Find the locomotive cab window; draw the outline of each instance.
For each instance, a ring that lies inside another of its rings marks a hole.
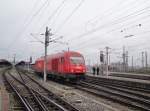
[[[81,57],[70,57],[70,60],[71,64],[84,64],[84,59]]]

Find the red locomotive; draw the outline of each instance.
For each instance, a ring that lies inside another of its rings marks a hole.
[[[48,55],[47,58],[47,71],[48,77],[56,77],[68,79],[80,79],[84,78],[84,76],[86,72],[86,70],[84,58],[80,53],[71,51],[67,51],[65,52],[59,53],[51,55]],[[44,66],[44,57],[40,57],[42,58],[37,59],[35,63],[34,70],[38,73],[39,73],[43,74]]]

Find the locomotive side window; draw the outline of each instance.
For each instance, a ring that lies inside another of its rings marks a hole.
[[[70,60],[72,64],[84,64],[84,59],[81,57],[70,57]]]
[[[64,57],[61,57],[61,63],[64,63]]]

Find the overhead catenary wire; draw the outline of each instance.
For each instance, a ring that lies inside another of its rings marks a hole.
[[[36,0],[36,1],[32,8],[29,12],[24,21],[23,27],[28,21],[29,17],[33,12],[33,11],[37,6],[40,1],[41,0]]]
[[[96,18],[100,18],[98,20],[100,20],[105,17],[106,15],[109,15],[109,16],[112,15],[115,10],[116,10],[120,7],[125,3],[127,2],[127,0],[124,1],[120,1],[114,6],[103,12],[102,14],[100,14],[89,20],[85,24],[89,24],[92,23],[93,21],[95,21]],[[129,2],[128,4],[125,5],[134,4],[134,2],[136,2],[137,0],[134,0],[135,1]],[[120,10],[119,11],[120,11]],[[97,21],[97,20],[96,20]]]
[[[137,2],[137,0],[134,0],[134,1],[130,2],[128,4],[126,4],[127,5],[126,7],[121,7],[121,8],[123,8],[124,10],[119,10],[119,11],[117,11],[117,14],[118,12],[122,12],[120,15],[118,15],[119,17],[122,16],[122,14],[124,15],[124,13],[126,13],[127,11],[131,11],[132,9],[135,9],[136,5],[135,5],[137,3],[139,4],[140,3],[140,6],[147,3],[146,2],[148,2],[147,0],[144,1],[144,3],[142,2],[142,4],[140,2]],[[113,16],[114,15],[113,10],[109,12],[112,12],[112,13],[110,13],[110,14],[106,13],[106,14],[102,14],[102,15],[108,15],[108,18],[110,18],[110,16]],[[133,4],[133,5],[131,5],[132,6],[132,8],[127,7],[128,5]],[[101,18],[106,18],[106,16],[101,16]],[[101,21],[99,19],[95,21],[95,22]],[[121,5],[118,6],[117,8],[120,7]],[[123,3],[125,3],[123,2]],[[98,23],[97,24],[98,25]],[[123,12],[122,12],[123,11]],[[115,18],[116,18],[116,17]]]
[[[128,50],[128,51],[132,52],[132,53],[136,51],[140,51],[147,49],[145,48],[150,49],[150,47],[146,47],[148,46],[142,48],[140,47],[146,44],[145,43],[141,43],[141,44],[131,46],[127,46],[129,47]],[[117,49],[118,52],[119,50],[122,51],[121,47],[120,49]],[[142,49],[140,50],[138,49],[140,48]],[[82,50],[81,48],[80,51]],[[135,49],[136,46],[136,50]],[[113,49],[114,49],[114,48],[113,47]]]
[[[123,3],[124,2],[119,2],[121,3],[116,4],[120,6],[119,4]],[[88,20],[87,22],[89,22]]]
[[[83,41],[84,42],[80,42],[79,41],[78,46],[80,46],[84,44],[85,45],[88,41],[92,42],[93,41],[97,41],[98,40],[100,36],[105,36],[105,34],[108,34],[112,32],[113,31],[115,31],[116,29],[113,29],[111,31],[107,31],[106,33],[101,34],[98,36],[93,38],[93,37]],[[149,32],[150,31],[146,31],[142,32],[133,34],[135,35],[135,36],[139,34],[145,34]],[[147,19],[150,15],[142,17],[142,20],[145,20],[143,18]],[[121,29],[118,31],[120,32],[120,30],[121,30],[123,29],[121,27],[119,28],[118,27],[117,30],[119,29]],[[139,22],[141,23],[142,26],[143,24],[143,22]],[[131,26],[133,27],[134,26],[138,26],[136,25]],[[139,26],[139,24],[137,25]],[[137,20],[137,19],[136,18],[136,20]],[[134,22],[133,21],[133,23],[134,23]],[[116,39],[115,38],[115,40],[116,40]],[[89,44],[89,43],[88,42],[88,44]],[[94,42],[94,44],[95,44],[95,43]]]
[[[97,47],[102,46],[106,45],[104,44],[115,43],[121,41],[122,41],[122,37],[121,39],[115,39],[115,42],[110,41],[104,42],[100,43],[102,42],[97,41],[97,43],[85,44],[85,43],[77,46],[80,46],[76,48],[75,49],[75,50],[80,49],[81,50],[82,48],[82,50],[91,46]],[[136,33],[139,34],[145,34],[150,32],[150,31],[146,31],[141,33]]]
[[[119,20],[115,20],[112,22],[107,23],[96,28],[86,32],[75,37],[74,36],[75,39],[80,38],[82,38],[90,34],[90,35],[97,31],[98,31],[106,27],[113,25],[118,24],[122,22],[128,20],[125,18],[131,17],[138,16],[133,14],[135,14],[140,12],[146,9],[148,9],[150,8],[150,6],[147,7],[139,11],[133,12],[133,13],[118,19]],[[143,12],[139,14],[138,15],[141,15]],[[146,11],[147,11],[148,10],[146,10]],[[120,21],[120,22],[119,23],[119,21]]]
[[[65,24],[73,15],[81,6],[84,2],[86,0],[81,0],[79,3],[73,10],[66,18],[61,24],[56,31],[57,34],[59,30],[60,31]]]
[[[79,4],[72,12],[66,19],[67,20],[63,20],[65,21],[60,25],[59,29],[60,31],[61,27],[64,27],[62,26],[66,23],[64,22],[68,22],[67,21],[73,14],[81,5],[84,1],[85,0],[81,0],[81,2]],[[119,2],[119,4],[120,4],[120,3]],[[58,29],[57,28],[57,30],[58,30]],[[57,31],[56,30],[56,32],[57,32]]]
[[[108,34],[112,32],[112,30],[111,31],[108,31],[104,33],[99,35],[99,36],[96,36],[96,37],[94,36],[94,38],[93,37],[92,38],[90,38],[78,43],[79,46],[81,46],[83,44],[85,45],[87,42],[89,44],[88,41],[92,42],[92,41],[97,41],[99,39],[100,36],[105,36],[106,34]],[[149,33],[150,31],[149,30],[148,31],[139,32],[139,33],[131,33],[133,35],[137,36],[137,35],[140,35],[140,34],[146,34],[146,33]],[[119,28],[120,29],[118,32],[120,32],[120,30],[123,30],[121,28]],[[113,29],[114,32],[116,29]],[[116,41],[116,39],[115,40]],[[94,43],[94,44],[96,44]],[[139,24],[138,25],[139,25]],[[142,25],[143,25],[143,24]],[[135,26],[135,25],[134,25]],[[136,26],[137,26],[137,25]],[[133,27],[133,26],[132,26]],[[118,29],[118,28],[117,28]],[[129,33],[130,34],[130,33]]]
[[[78,48],[75,48],[75,49],[80,49],[80,50],[84,48],[85,49],[85,48],[88,48],[90,44],[92,45],[93,44],[95,47],[99,45],[103,45],[104,46],[104,44],[112,43],[112,41],[103,42],[103,43],[99,42],[98,40],[95,39],[92,40],[91,38],[90,40],[84,41],[79,44],[75,46],[79,46]],[[135,33],[133,34],[134,36],[138,36],[142,34],[146,34],[150,32],[149,30],[145,31],[144,32],[142,31],[142,32]],[[123,37],[119,39],[115,39],[115,42],[118,42],[118,40],[120,41],[121,40],[123,39]],[[91,41],[96,41],[97,43],[95,43]],[[100,36],[103,36],[104,34]],[[97,39],[99,36],[97,36]],[[89,41],[91,42],[89,43]],[[91,44],[91,43],[93,43]],[[114,42],[113,42],[114,43]]]
[[[48,4],[49,0],[45,0],[45,1],[42,5],[33,15],[33,17],[38,15],[44,7]]]
[[[91,42],[93,38],[89,39],[83,42],[76,46],[81,46],[82,44],[86,45],[84,44],[87,43],[90,39],[90,43]],[[99,36],[101,36],[105,35],[103,34],[101,35]],[[108,33],[110,32],[109,30]],[[97,36],[97,38],[98,38],[98,37]],[[96,40],[96,39],[95,38],[95,40]],[[87,41],[87,42],[86,43],[86,41]]]
[[[138,14],[141,15],[143,15],[141,13],[143,12],[136,14],[135,16],[136,18]],[[59,26],[63,27],[65,24],[61,23],[63,24]],[[71,17],[67,17],[66,20],[68,21],[67,18],[69,18],[70,20]],[[127,18],[128,19],[124,21],[127,21],[131,19],[129,17],[129,19]],[[111,25],[107,27],[108,28],[112,27],[111,26]],[[133,19],[135,17],[132,16],[131,18]],[[122,23],[121,19],[119,22]],[[72,41],[72,38],[69,40]],[[60,10],[60,9],[58,11],[62,12]],[[57,12],[58,15],[57,16],[60,14],[58,13]],[[70,15],[72,16],[74,14]],[[146,10],[145,12],[147,12]],[[47,22],[49,22],[48,20]],[[79,39],[81,38],[77,38]],[[77,45],[79,46],[81,45]],[[63,4],[63,6],[64,6],[64,5]],[[55,13],[55,15],[56,15],[56,14]],[[54,17],[54,16],[53,15],[53,17]],[[120,16],[120,18],[121,18],[121,17]],[[66,23],[66,22],[65,21],[65,23]],[[113,25],[112,24],[112,26],[113,26]],[[60,29],[61,29],[61,28],[60,27]],[[113,27],[113,29],[114,29],[114,28]],[[115,27],[115,29],[116,29],[116,28]],[[59,30],[58,29],[58,31],[59,31]],[[90,35],[90,34],[89,33],[89,35]],[[73,39],[74,39],[74,38],[73,37]],[[91,39],[90,38],[90,40],[91,40]],[[79,41],[80,41],[81,40],[79,40]],[[94,42],[95,42],[95,41],[94,40]],[[96,40],[96,42],[97,42],[97,41]],[[82,43],[81,42],[81,44],[82,44]],[[89,44],[90,44],[90,43],[89,42]],[[84,43],[84,45],[85,45],[85,44]],[[94,45],[95,45],[95,44],[94,43]],[[79,47],[79,48],[80,48],[81,47]]]
[[[122,2],[119,2],[117,5],[121,6],[118,4],[124,3]],[[90,21],[85,22],[88,23]],[[135,2],[136,0],[133,1]],[[133,3],[133,2],[132,1],[132,3]],[[111,11],[112,11],[112,10],[111,9]],[[105,12],[105,14],[106,14],[106,13]]]
[[[72,41],[76,39],[77,40],[82,38],[82,36],[80,37],[77,39],[78,38],[70,39]],[[146,12],[143,12],[138,15],[140,15]],[[87,34],[88,36],[89,31]],[[146,9],[146,11],[147,11],[147,10]],[[78,37],[78,36],[77,35],[77,37]],[[91,37],[91,39],[92,39],[92,38]]]
[[[62,29],[63,24],[64,24],[70,19],[73,14],[77,11],[84,1],[85,0],[81,0],[80,2],[74,9],[67,17],[62,24],[61,27]],[[61,7],[56,8],[59,9]],[[51,19],[47,20],[50,21],[50,20]],[[43,27],[45,24],[42,26]],[[58,11],[57,9],[56,11]],[[64,5],[64,2],[63,3]],[[59,28],[59,30],[60,30],[60,29]],[[56,30],[56,32],[57,32],[57,31]],[[64,43],[64,42],[63,41],[63,43]]]
[[[8,45],[8,49],[10,49],[10,46],[12,49],[12,46],[15,42],[16,41],[20,38],[21,38],[23,34],[28,27],[32,22],[34,18],[38,15],[43,8],[48,2],[50,0],[46,0],[38,10],[30,17],[28,21],[25,21],[25,26],[24,24],[22,29],[21,27],[21,31],[20,29],[19,34],[18,32],[15,38],[14,38],[12,42]],[[40,0],[37,0],[37,1],[33,7],[32,10],[30,10],[30,15],[31,13],[32,11],[33,13],[33,11],[37,5],[39,1]],[[28,16],[31,16],[29,15],[26,17],[28,18]],[[26,19],[26,20],[27,20],[27,19]]]
[[[48,18],[46,21],[47,22],[43,22],[45,23],[39,28],[38,33],[42,30],[41,29],[45,27],[48,23],[54,16],[64,4],[67,0],[63,0],[58,6],[52,13]]]
[[[64,4],[57,13],[56,15],[55,13],[55,17],[52,22],[51,25],[53,27],[57,21],[58,18],[62,18],[60,16],[62,12],[63,14],[63,11],[65,7],[66,4]]]
[[[96,46],[98,46],[98,45],[104,45],[104,44],[112,43],[112,41],[107,41],[107,42],[104,42],[102,43],[95,39],[93,39],[93,41],[96,41],[97,43],[92,42],[92,39],[91,40],[83,41],[83,42],[75,46],[80,46],[77,48],[76,49],[80,49],[80,50],[84,48],[84,49],[89,47],[89,45],[92,45],[93,44],[95,48]],[[146,30],[146,31],[138,32],[138,33],[133,33],[134,36],[138,36],[142,34],[148,34],[150,32],[150,30]],[[120,41],[121,40],[123,39],[123,37],[118,39],[115,39],[115,42],[117,42],[118,40]],[[102,36],[105,34],[101,35]],[[90,41],[90,43],[88,41]],[[91,44],[91,43],[93,43]],[[98,38],[98,37],[97,38]],[[113,42],[114,43],[114,42]]]

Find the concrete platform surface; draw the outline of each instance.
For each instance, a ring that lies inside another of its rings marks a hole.
[[[88,73],[85,75],[89,76],[101,78],[113,79],[116,80],[127,81],[132,82],[136,82],[144,84],[149,84],[150,86],[150,81],[146,80],[135,79],[129,78],[115,77],[111,76],[99,75],[93,75],[92,73]]]
[[[144,76],[150,77],[150,74],[146,74],[138,73],[132,73],[120,72],[110,72],[110,74],[122,74],[131,75]]]
[[[2,69],[0,69],[0,111],[8,111],[9,109],[9,94],[6,90],[5,86],[3,82],[2,71]]]

